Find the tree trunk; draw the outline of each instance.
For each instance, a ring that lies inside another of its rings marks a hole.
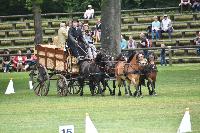
[[[42,42],[42,38],[43,40],[42,35],[42,27],[41,16],[41,12],[40,5],[34,2],[33,3],[33,9],[34,23],[35,36],[35,40],[34,41],[36,45],[39,44],[43,43]]]
[[[103,0],[102,3],[102,12],[101,16],[102,16],[101,22],[102,20],[102,25],[101,44],[103,49],[106,50],[107,53],[115,57],[121,52],[120,44],[121,32],[121,0]]]

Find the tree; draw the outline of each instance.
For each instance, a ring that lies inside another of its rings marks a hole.
[[[34,26],[35,34],[35,38],[34,40],[36,45],[39,44],[41,44],[43,39],[42,34],[42,27],[41,14],[41,10],[40,6],[43,2],[43,0],[27,0],[26,3],[27,7],[30,9],[32,7],[33,14],[34,20]]]
[[[106,50],[107,53],[115,57],[121,52],[120,46],[121,30],[121,0],[103,0],[102,3],[102,15],[101,13],[102,21],[102,31],[101,42],[102,48]]]

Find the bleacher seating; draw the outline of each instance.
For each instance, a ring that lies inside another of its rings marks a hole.
[[[200,13],[194,13],[180,14],[177,7],[170,7],[168,8],[156,8],[148,9],[126,10],[122,11],[122,15],[121,19],[122,21],[121,30],[126,39],[131,35],[138,43],[139,39],[139,34],[142,32],[146,32],[147,26],[149,26],[153,20],[153,16],[158,16],[158,19],[161,20],[164,14],[168,14],[172,21],[174,30],[173,35],[173,39],[171,40],[168,39],[168,36],[165,32],[163,35],[163,40],[153,41],[153,46],[159,47],[161,43],[165,43],[168,46],[174,46],[195,45],[193,40],[198,32],[200,31]],[[24,47],[33,47],[34,43],[34,23],[32,19],[32,14],[27,15],[20,15],[4,16],[0,16],[0,45],[2,49],[8,47],[17,47],[15,48]],[[56,35],[59,27],[60,22],[65,22],[73,16],[78,17],[82,16],[84,12],[79,12],[75,13],[56,13],[42,14],[43,39],[44,43],[48,43],[52,41],[52,37]],[[172,53],[177,56],[188,55],[186,56],[194,55],[195,51],[194,49],[188,50],[177,50]],[[95,26],[96,19],[88,21],[91,27]],[[100,12],[96,12],[96,18],[100,17]],[[84,21],[84,19],[79,19],[80,21]]]

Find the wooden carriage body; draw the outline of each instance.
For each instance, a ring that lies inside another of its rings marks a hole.
[[[63,49],[59,48],[58,48],[54,45],[39,45],[35,46],[35,52],[37,59],[38,63],[39,63],[45,67],[49,70],[53,70],[65,72],[71,73],[75,74],[79,72],[77,63],[77,59],[71,55],[69,51],[65,52]]]

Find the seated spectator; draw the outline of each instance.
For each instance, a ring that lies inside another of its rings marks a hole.
[[[140,41],[141,39],[140,43],[140,47],[143,48],[149,48],[150,47],[150,43],[149,38],[148,40],[144,33],[141,33],[140,36]],[[147,58],[148,56],[148,50],[146,49],[143,50],[144,54],[144,57]]]
[[[10,54],[8,50],[6,50],[5,49],[4,54],[8,56],[4,56],[2,62],[2,67],[4,72],[9,72],[10,71],[9,68],[10,70],[11,60],[9,54]]]
[[[172,39],[172,35],[173,29],[171,20],[169,19],[167,15],[164,15],[164,17],[161,23],[161,36],[162,38],[162,33],[165,32],[167,32],[170,40]]]
[[[147,26],[147,31],[146,29],[147,34],[147,38],[150,39],[151,39],[152,27],[152,25],[148,25],[150,26]]]
[[[122,34],[121,36],[120,45],[121,49],[126,49],[127,47],[127,42],[124,38]]]
[[[181,3],[179,5],[181,9],[181,14],[183,10],[184,9],[185,9],[189,10],[192,5],[190,1],[191,0],[181,0]]]
[[[95,41],[96,43],[101,40],[101,19],[98,19],[96,25],[96,34],[95,32],[96,37]]]
[[[94,9],[92,9],[92,5],[88,5],[88,9],[85,11],[84,15],[84,19],[93,19],[94,17]]]
[[[154,21],[152,23],[152,40],[154,40],[154,34],[156,34],[156,39],[157,41],[160,37],[160,28],[161,26],[159,21],[158,20],[157,16],[154,16]]]
[[[200,46],[200,33],[199,31],[198,35],[194,40],[196,45]],[[200,48],[197,48],[197,55],[200,56]]]
[[[135,40],[134,40],[132,36],[130,36],[128,42],[128,49],[133,49],[137,48],[137,44]]]
[[[198,0],[193,0],[192,7],[193,12],[198,11],[200,11],[200,1]]]
[[[36,63],[36,59],[37,59],[35,55],[32,55],[31,50],[29,49],[27,49],[27,53],[25,61],[25,67],[22,69],[25,71],[31,66],[35,65]]]
[[[17,70],[17,72],[23,69],[25,61],[25,57],[23,56],[21,56],[21,50],[19,50],[18,53],[19,55],[14,57],[13,59],[13,63],[15,64],[13,64],[15,69]]]
[[[87,46],[85,47],[87,47],[88,55],[87,55],[90,60],[91,58],[91,60],[96,58],[97,52],[96,51],[96,47],[95,47],[91,32],[89,30],[85,30],[83,36]]]

